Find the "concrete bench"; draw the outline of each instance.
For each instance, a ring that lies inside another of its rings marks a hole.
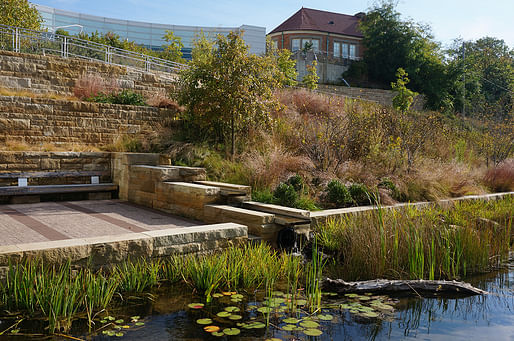
[[[118,186],[112,183],[100,183],[100,177],[110,175],[110,173],[105,171],[60,171],[58,172],[26,172],[0,173],[0,179],[8,179],[17,180],[17,185],[13,186],[0,186],[0,197],[5,198],[10,198],[11,203],[38,202],[40,195],[64,194],[75,193],[108,193],[104,196],[92,195],[88,195],[88,199],[106,199],[118,190]],[[30,179],[45,179],[47,178],[59,179],[70,178],[88,178],[87,183],[60,184],[50,185],[30,185]],[[11,197],[19,197],[17,200]]]

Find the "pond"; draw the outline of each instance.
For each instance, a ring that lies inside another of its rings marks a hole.
[[[295,301],[296,313],[286,314],[287,310],[292,308],[290,295],[275,290],[266,297],[263,291],[252,293],[219,292],[208,305],[202,298],[191,293],[191,289],[186,286],[162,287],[147,297],[126,297],[129,303],[118,309],[110,310],[111,316],[100,312],[90,334],[85,319],[75,321],[70,334],[77,339],[102,340],[118,339],[135,340],[449,340],[483,340],[493,338],[497,340],[514,340],[514,260],[498,271],[465,279],[470,283],[489,292],[488,295],[463,298],[395,298],[381,296],[352,294],[341,297],[326,292],[323,297],[323,310],[310,316],[303,310],[304,298],[299,296]],[[17,327],[20,331],[18,335],[7,333],[0,338],[10,340],[37,339],[45,325],[41,320],[21,321]],[[1,331],[12,325],[12,321],[5,320],[0,323]],[[203,329],[210,326],[219,327],[219,331],[212,334]],[[265,327],[269,314],[269,328]],[[71,338],[53,337],[62,340]]]

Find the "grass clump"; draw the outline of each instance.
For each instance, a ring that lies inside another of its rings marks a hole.
[[[379,209],[331,220],[319,226],[318,231],[320,243],[326,251],[331,252],[339,262],[339,271],[345,279],[356,280],[375,278],[397,278],[430,279],[439,278],[453,279],[474,273],[487,271],[498,265],[508,256],[511,240],[511,232],[513,217],[514,198],[512,196],[495,201],[456,202],[453,208],[444,208],[433,206],[426,208],[410,206],[399,209]]]

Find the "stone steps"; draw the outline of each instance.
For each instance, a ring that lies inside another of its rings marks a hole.
[[[263,203],[251,201],[247,201],[242,204],[243,208],[280,215],[286,217],[291,217],[301,219],[306,221],[310,221],[310,211],[270,204]]]

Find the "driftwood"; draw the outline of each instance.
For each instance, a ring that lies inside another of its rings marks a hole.
[[[470,296],[487,294],[487,292],[474,287],[468,283],[455,281],[433,280],[391,280],[383,279],[355,282],[346,282],[340,279],[335,280],[328,278],[323,281],[323,290],[342,294],[347,293],[368,293],[366,292],[379,293],[412,294],[416,295],[427,294],[437,294]]]

